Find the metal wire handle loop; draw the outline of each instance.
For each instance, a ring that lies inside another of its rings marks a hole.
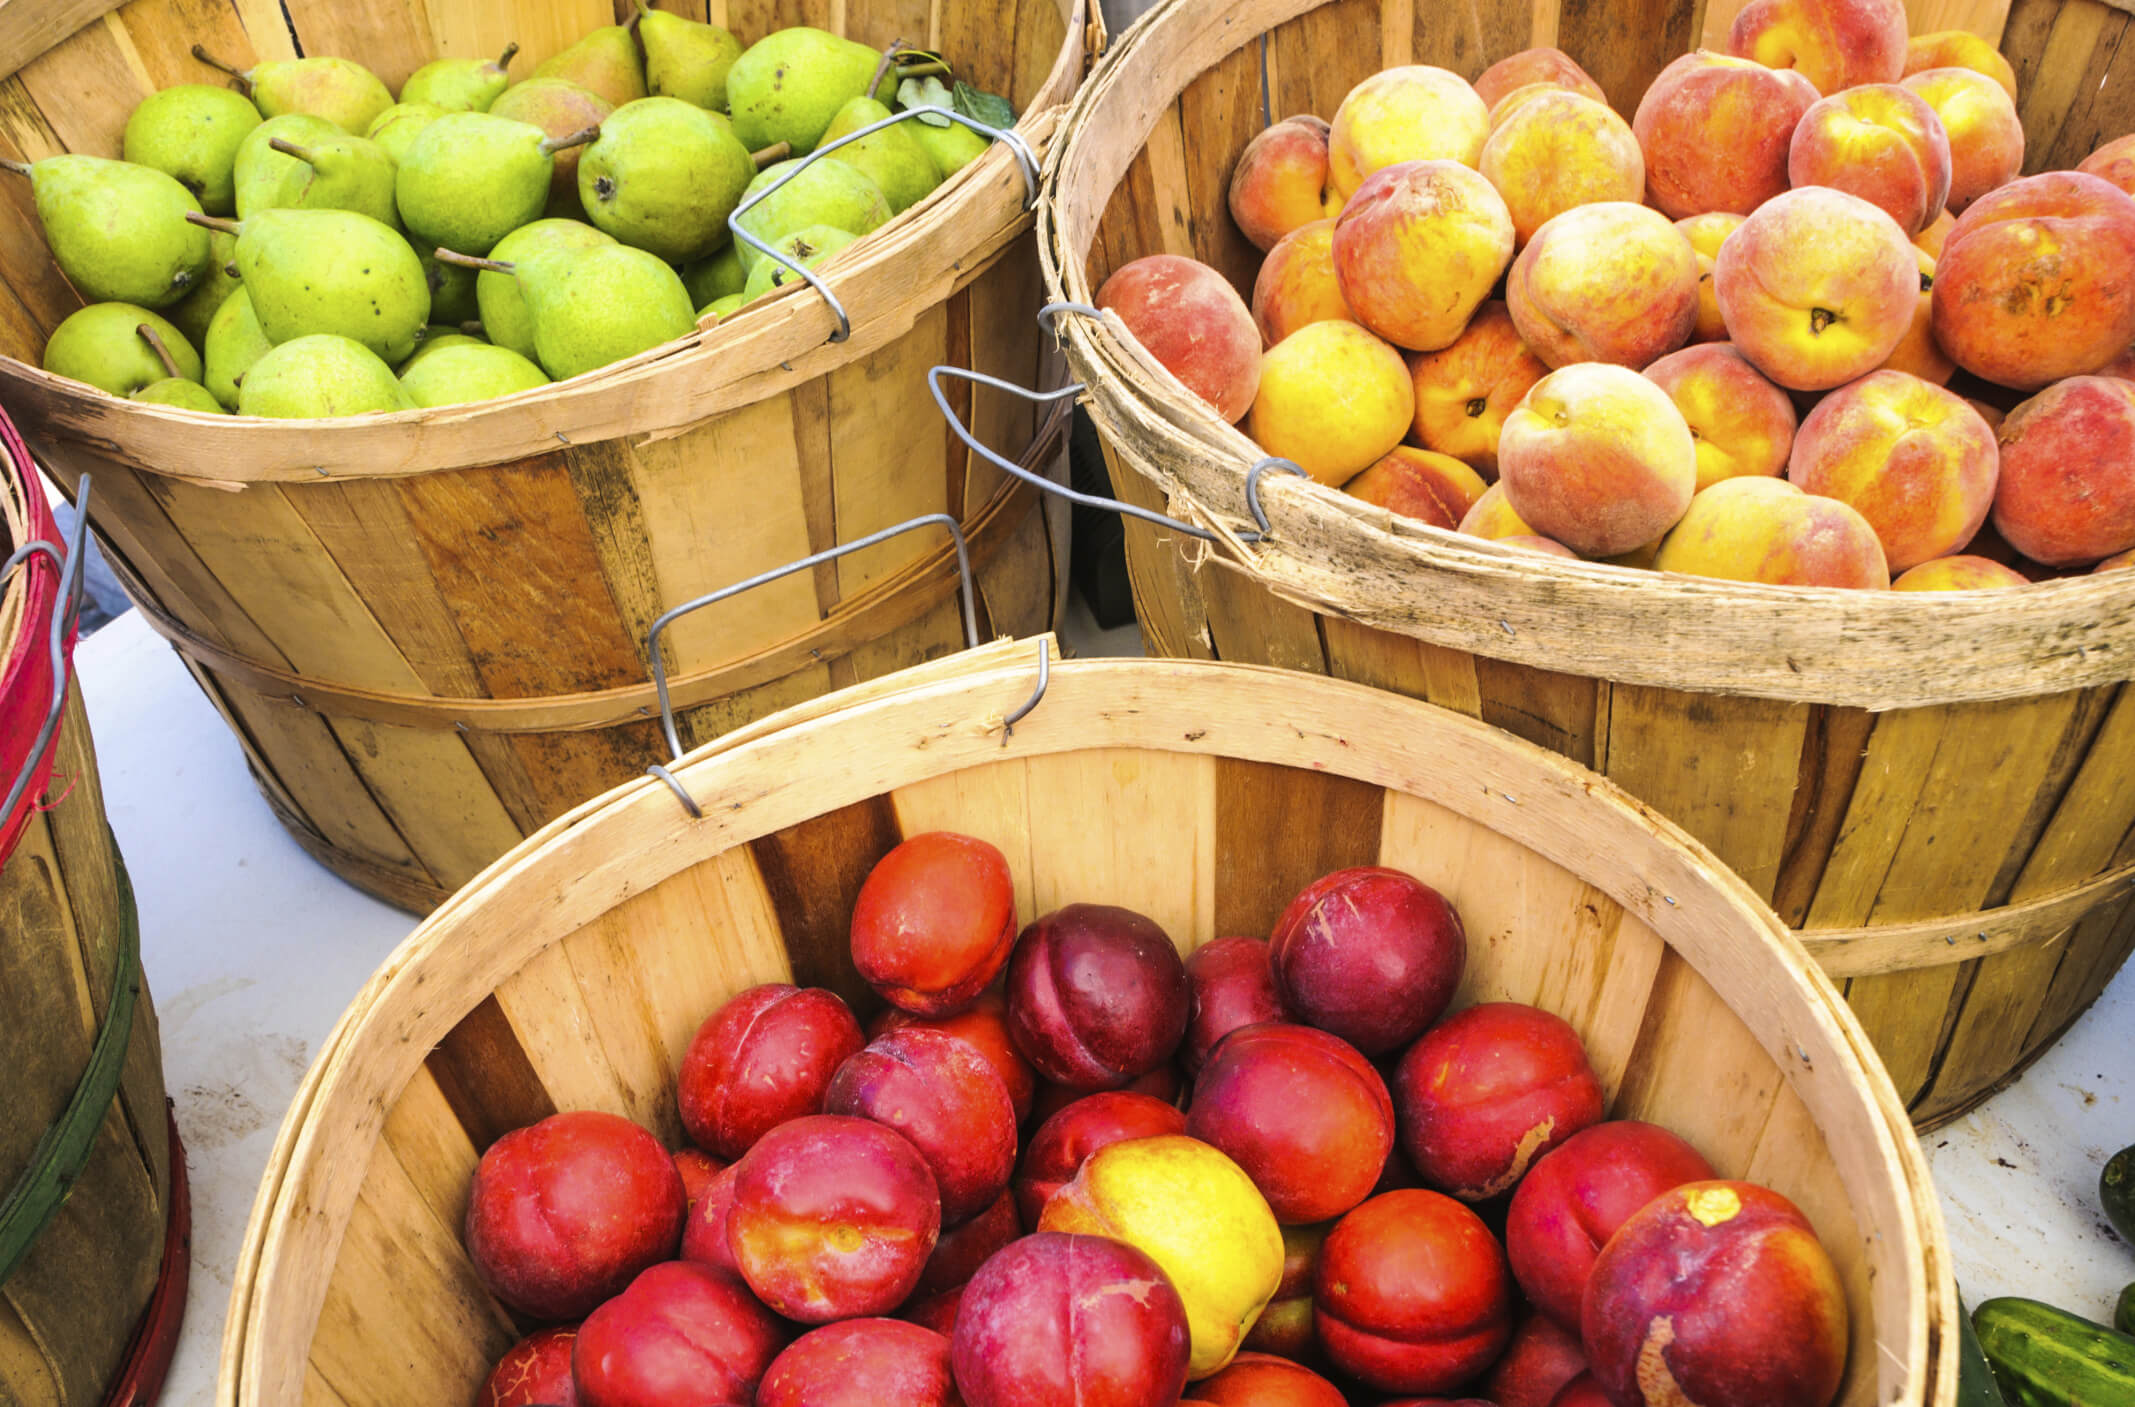
[[[767,186],[742,201],[726,218],[733,239],[772,260],[803,280],[825,300],[838,324],[828,341],[833,345],[850,339],[851,316],[819,275],[744,229],[739,218],[788,183],[814,162],[845,146],[898,123],[925,115],[937,115],[1007,146],[1018,163],[1027,190],[1023,209],[1029,210],[1037,199],[1040,167],[1026,141],[1014,128],[999,129],[940,106],[928,105],[903,110],[815,148]]]
[[[1041,636],[1038,640],[1038,677],[1034,690],[1026,700],[1003,719],[1003,747],[1012,735],[1014,725],[1033,711],[1045,695],[1049,686],[1049,669],[1050,653],[1047,637]]]
[[[4,581],[20,565],[37,556],[49,557],[61,571],[56,598],[58,604],[50,629],[48,645],[53,676],[52,697],[29,754],[0,806],[0,819],[13,814],[53,739],[64,709],[69,677],[65,645],[77,622],[85,581],[84,561],[88,527],[88,506],[91,490],[90,475],[80,477],[76,494],[76,523],[72,540],[63,551],[45,540],[28,543],[14,551],[0,567],[0,581]]]

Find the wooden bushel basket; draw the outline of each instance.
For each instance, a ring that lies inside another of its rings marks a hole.
[[[1057,323],[1105,445],[1116,492],[1214,532],[1213,546],[1129,522],[1130,570],[1146,640],[1156,653],[1276,665],[1373,684],[1474,715],[1593,767],[1703,840],[1781,915],[1841,987],[1919,1124],[1950,1119],[2011,1079],[2095,1000],[2135,942],[2135,690],[2135,580],[2123,574],[1970,594],[1845,592],[1726,583],[1554,559],[1423,526],[1291,475],[1265,474],[1257,492],[1273,533],[1257,538],[1244,489],[1260,448],[1216,418],[1148,358],[1114,319],[1064,315]],[[1232,162],[1271,114],[1331,113],[1352,84],[1387,64],[1434,63],[1469,76],[1524,46],[1553,43],[1584,63],[1625,115],[1664,63],[1700,42],[1721,46],[1736,5],[1484,3],[1467,9],[1382,0],[1253,0],[1225,7],[1167,4],[1116,45],[1071,110],[1051,164],[1039,233],[1051,297],[1085,302],[1113,268],[1147,252],[1195,255],[1249,288],[1258,255],[1232,225],[1224,202]],[[2071,166],[2104,137],[2135,126],[2135,79],[2102,66],[2131,15],[2090,0],[1936,5],[1912,4],[1915,31],[1963,25],[2000,40],[2018,75],[2033,165]]]
[[[1547,1006],[1580,1029],[1618,1115],[1666,1122],[1726,1172],[1771,1184],[1805,1208],[1841,1269],[1853,1320],[1846,1407],[1921,1407],[1954,1402],[1954,1293],[1936,1200],[1901,1105],[1827,981],[1749,890],[1684,835],[1582,768],[1467,718],[1363,687],[1243,666],[1121,660],[1056,663],[1040,684],[1040,640],[995,644],[831,697],[706,745],[673,770],[704,819],[651,779],[616,790],[535,836],[432,915],[371,980],[323,1048],[286,1119],[253,1210],[224,1341],[218,1407],[416,1407],[465,1403],[518,1330],[479,1284],[458,1237],[476,1158],[500,1134],[562,1109],[610,1109],[679,1142],[674,1072],[699,1023],[726,998],[759,981],[830,986],[866,1015],[878,1005],[849,962],[849,906],[873,863],[905,834],[950,827],[991,840],[1008,855],[1023,921],[1071,900],[1122,904],[1152,916],[1186,949],[1225,933],[1265,933],[1296,890],[1333,867],[1384,862],[1446,891],[1471,936],[1461,1003],[1506,998]]]
[[[1035,493],[962,452],[927,402],[922,374],[941,361],[1029,380],[1043,375],[1025,176],[1013,152],[999,144],[824,274],[852,325],[846,342],[822,297],[798,285],[716,327],[565,383],[475,405],[327,422],[216,417],[123,401],[37,370],[45,334],[80,303],[52,263],[21,180],[0,187],[0,390],[60,484],[95,475],[103,545],[147,620],[172,641],[241,742],[264,795],[299,842],[352,883],[405,908],[427,910],[544,821],[640,770],[658,752],[644,635],[670,605],[922,513],[948,513],[971,539],[989,631],[1022,634],[1048,627],[1064,572]],[[206,0],[0,4],[0,154],[29,159],[68,150],[115,156],[132,105],[161,85],[221,81],[189,54],[194,43],[241,66],[302,53],[355,57],[393,87],[426,60],[519,48],[518,77],[583,33],[634,11],[630,0]],[[816,694],[958,647],[954,557],[938,535],[907,537],[688,622],[669,641],[685,737],[702,738]],[[664,7],[731,24],[746,41],[783,24],[833,24],[877,46],[899,38],[947,53],[959,75],[1014,102],[1024,143],[1040,156],[1101,35],[1086,0],[937,0],[933,3],[683,0]],[[977,411],[988,440],[1035,464],[1059,448],[1025,407]]]
[[[0,1400],[23,1407],[95,1407],[104,1401],[152,1402],[175,1344],[187,1284],[187,1212],[182,1151],[167,1110],[156,1019],[140,969],[135,906],[105,817],[88,726],[67,660],[80,567],[35,550],[0,582],[0,794],[10,798],[0,814],[0,1057],[9,1075],[0,1121]],[[18,438],[0,415],[0,559],[60,537]]]

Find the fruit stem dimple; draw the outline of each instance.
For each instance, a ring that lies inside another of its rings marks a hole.
[[[241,235],[241,222],[221,217],[208,216],[198,211],[186,211],[184,218],[190,222],[208,229],[234,235]]]
[[[1811,328],[1812,334],[1820,334],[1839,319],[1836,314],[1823,308],[1813,308],[1811,312]]]
[[[313,155],[308,149],[290,142],[279,136],[270,137],[268,145],[274,150],[299,160],[309,165],[316,165]]]
[[[780,141],[757,151],[751,153],[751,159],[756,168],[760,170],[775,162],[783,159],[791,153],[790,142]]]
[[[437,261],[480,270],[510,274],[516,271],[516,263],[465,255],[439,246],[433,253]]]
[[[249,94],[253,85],[248,73],[212,56],[199,43],[191,46],[191,54],[199,61],[231,76],[244,86],[245,91]]]
[[[1486,397],[1475,397],[1467,401],[1464,406],[1465,412],[1469,417],[1481,417],[1488,408]]]
[[[545,138],[540,144],[540,150],[545,154],[553,156],[556,152],[590,143],[600,137],[601,127],[597,124],[560,137]]]
[[[150,348],[169,376],[174,379],[184,379],[167,344],[153,327],[146,323],[137,324],[136,332]]]

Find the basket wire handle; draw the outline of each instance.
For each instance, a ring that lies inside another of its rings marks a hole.
[[[902,110],[815,148],[770,184],[741,202],[726,219],[734,239],[784,267],[811,286],[825,300],[838,325],[828,340],[832,345],[848,340],[851,332],[850,315],[821,276],[743,228],[740,222],[742,216],[803,172],[809,165],[840,148],[903,121],[930,115],[938,116],[1008,147],[1018,164],[1027,191],[1023,209],[1030,209],[1038,198],[1039,164],[1026,141],[1017,130],[996,128],[949,109],[933,104]]]
[[[657,618],[648,631],[646,644],[659,705],[661,730],[670,753],[669,762],[650,765],[646,771],[666,783],[693,819],[703,819],[701,807],[668,769],[684,752],[677,729],[660,637],[667,627],[680,617],[796,573],[876,545],[907,532],[935,525],[947,530],[955,550],[963,631],[967,648],[979,647],[974,581],[965,535],[955,518],[942,512],[919,516],[847,543],[837,545],[677,605]],[[1014,716],[1020,718],[1038,701],[1036,696]]]
[[[84,567],[91,479],[83,474],[76,490],[76,523],[72,540],[63,550],[44,540],[31,542],[15,550],[0,567],[0,581],[35,556],[49,557],[60,570],[56,608],[50,629],[49,648],[53,678],[52,697],[29,754],[0,806],[0,818],[13,815],[52,741],[64,709],[69,676],[65,646],[77,622],[85,581]]]

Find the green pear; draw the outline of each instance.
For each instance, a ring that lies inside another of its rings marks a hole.
[[[590,129],[553,139],[531,124],[483,113],[463,112],[441,116],[417,137],[396,179],[400,214],[417,243],[476,256],[486,255],[506,234],[539,218],[549,197],[555,151],[592,142],[601,129]]]
[[[694,303],[701,307],[722,297],[740,292],[746,285],[747,275],[741,264],[737,244],[731,243],[707,258],[693,262],[681,271],[684,281]]]
[[[823,225],[861,235],[878,228],[890,218],[889,202],[878,183],[854,166],[827,159],[803,167],[797,159],[776,163],[759,173],[744,192],[743,203],[764,191],[770,191],[738,217],[739,225],[767,245],[808,226]],[[756,249],[743,243],[738,254],[744,269],[752,274],[763,257]],[[770,190],[788,171],[799,173],[774,191]]]
[[[812,270],[858,238],[847,231],[817,224],[795,232],[776,242],[774,246],[780,253]],[[797,273],[774,259],[762,258],[750,275],[743,294],[744,302],[750,302],[787,283],[803,281]]]
[[[353,211],[267,209],[250,217],[237,227],[236,263],[263,332],[276,344],[313,334],[332,333],[360,342],[388,362],[406,358],[430,315],[430,295],[421,262],[406,240],[382,223]]]
[[[241,285],[235,267],[235,236],[224,231],[210,231],[211,253],[207,271],[197,286],[182,299],[163,310],[163,315],[176,325],[195,347],[203,346],[211,320],[222,305]]]
[[[620,241],[678,263],[705,257],[729,240],[726,220],[755,174],[753,159],[723,119],[678,98],[647,98],[618,108],[601,126],[599,137],[585,151],[578,170],[579,194],[591,222]]]
[[[407,153],[417,136],[432,122],[444,115],[444,110],[429,103],[400,103],[380,114],[368,127],[364,135],[385,150],[397,167],[405,162]]]
[[[694,22],[666,12],[641,7],[637,33],[644,50],[647,85],[650,95],[676,98],[715,112],[727,110],[727,75],[743,48],[731,32],[717,25]]]
[[[195,381],[167,377],[130,394],[128,399],[138,402],[154,404],[218,415],[228,413],[215,396]]]
[[[696,318],[686,289],[672,267],[651,253],[618,243],[581,249],[545,252],[520,265],[490,260],[473,261],[488,271],[513,274],[520,284],[533,325],[537,361],[552,378],[559,381],[617,362],[691,333]]]
[[[433,324],[424,330],[424,334],[411,355],[394,367],[396,374],[403,378],[428,355],[447,347],[460,345],[481,346],[492,345],[480,338],[451,325]]]
[[[477,274],[477,300],[481,323],[490,341],[532,359],[537,355],[533,324],[519,279],[508,273],[490,270]],[[516,264],[529,263],[547,253],[587,249],[616,243],[613,237],[585,223],[572,219],[546,218],[523,227],[502,239],[490,253],[493,260]]]
[[[253,364],[274,347],[261,328],[248,293],[242,287],[225,301],[211,322],[203,347],[205,386],[226,410],[235,411],[239,403],[238,383]]]
[[[875,48],[818,29],[796,26],[767,35],[736,58],[727,76],[727,98],[738,136],[751,151],[786,141],[797,156],[812,151],[841,107],[852,98],[867,94],[882,56]]]
[[[850,165],[872,177],[883,191],[893,216],[916,204],[940,184],[942,177],[932,157],[911,130],[923,124],[920,118],[908,118],[894,126],[885,128],[830,152],[829,158]],[[824,145],[892,115],[888,107],[874,97],[855,97],[842,106],[821,139]]]
[[[202,372],[202,361],[182,333],[171,322],[140,306],[119,302],[89,304],[70,315],[53,330],[44,350],[42,367],[51,373],[87,383],[116,396],[126,396],[154,382],[173,376],[198,381]]]
[[[438,260],[434,248],[428,251],[418,248],[416,252],[422,264],[431,299],[431,317],[435,323],[449,326],[477,320],[479,316],[477,297],[477,271]]]
[[[644,70],[630,27],[608,26],[593,30],[581,39],[538,65],[532,77],[565,79],[591,91],[615,108],[648,96]]]
[[[418,69],[404,82],[399,98],[401,104],[426,103],[448,112],[461,111],[486,112],[509,85],[508,66],[520,47],[515,41],[495,60],[439,59]]]
[[[286,168],[270,202],[270,208],[347,210],[360,213],[397,230],[401,225],[395,196],[397,173],[393,160],[378,143],[338,132],[302,145],[278,136],[269,140],[270,149],[292,159],[294,164]]]
[[[163,171],[118,160],[69,154],[27,164],[0,159],[0,168],[29,177],[38,218],[60,269],[89,302],[128,302],[151,308],[165,308],[188,294],[206,275],[210,251],[206,231],[186,224],[188,215],[201,209],[190,191]]]
[[[915,118],[904,124],[915,141],[932,159],[944,180],[986,152],[992,140],[958,124],[945,122],[943,126],[932,126],[923,118]]]
[[[390,367],[365,345],[340,336],[316,333],[280,343],[259,359],[243,377],[238,414],[278,418],[325,418],[414,408]]]
[[[237,217],[241,219],[258,210],[272,208],[285,176],[301,163],[270,145],[277,138],[300,145],[345,135],[338,126],[324,119],[305,114],[290,114],[269,119],[248,133],[237,150],[233,167],[234,204]]]
[[[601,124],[614,109],[614,105],[580,85],[561,78],[537,78],[512,86],[492,107],[489,114],[535,125],[551,138],[561,138]],[[583,147],[559,148],[554,154],[554,170],[545,214],[551,217],[583,220],[584,211],[577,192],[577,171]]]
[[[487,400],[549,384],[549,379],[535,363],[506,348],[485,344],[447,346],[417,359],[402,376],[403,386],[415,404],[425,408]]]
[[[292,113],[315,115],[333,123],[350,135],[361,135],[380,112],[393,105],[393,95],[371,70],[350,60],[331,57],[312,57],[262,62],[249,70],[240,70],[209,55],[196,44],[191,51],[196,60],[236,77],[259,112],[267,119]]]
[[[722,321],[731,316],[749,301],[743,293],[737,292],[719,297],[698,310],[700,318],[710,317]]]
[[[122,156],[124,160],[165,172],[194,194],[206,214],[229,215],[235,211],[234,166],[237,149],[247,134],[261,124],[261,115],[247,98],[229,89],[204,85],[178,85],[150,95],[137,105],[126,125],[122,141]]]

